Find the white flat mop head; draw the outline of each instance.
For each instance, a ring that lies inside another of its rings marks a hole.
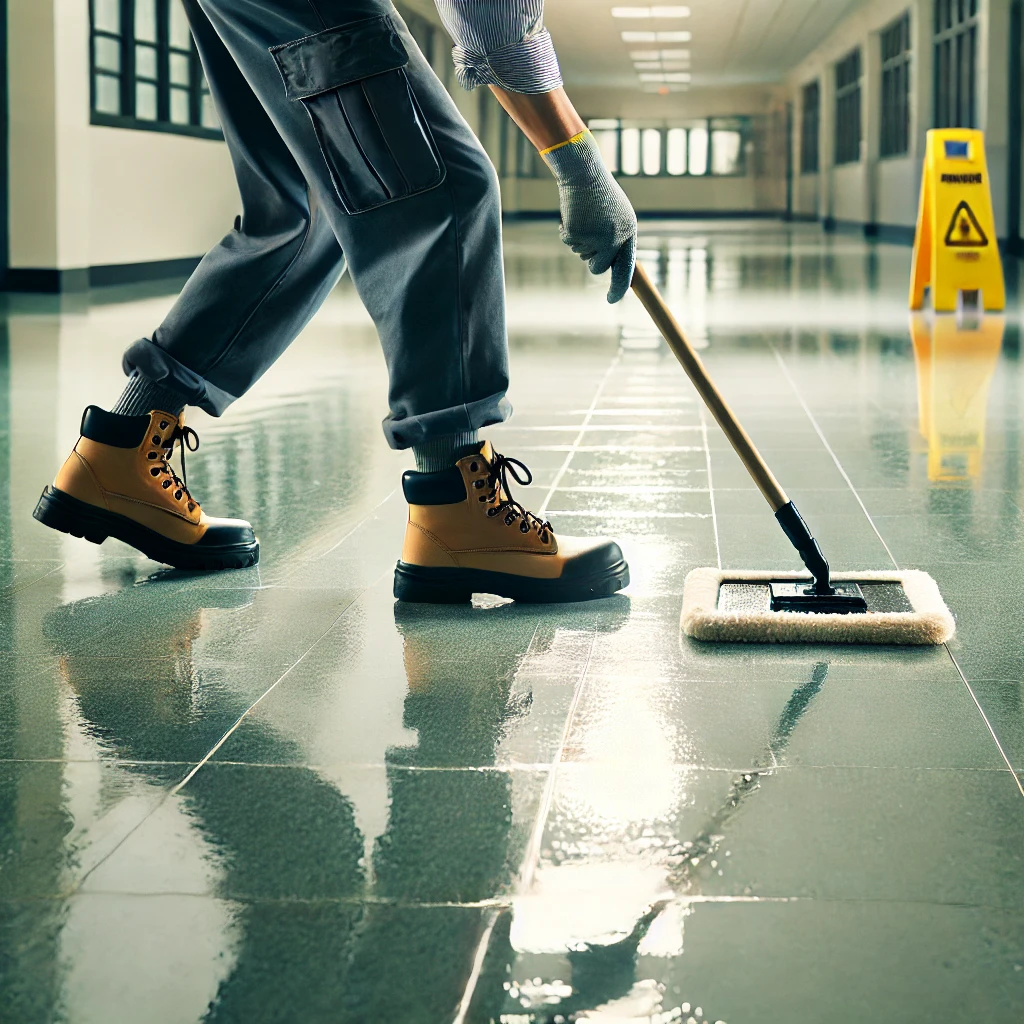
[[[836,573],[831,576],[834,583],[848,581],[858,584],[869,609],[865,612],[823,613],[773,610],[770,584],[809,579],[806,574],[795,572],[734,571],[705,568],[692,569],[685,580],[681,625],[684,633],[699,640],[726,642],[802,642],[933,645],[943,643],[952,636],[956,625],[932,577],[920,570]]]

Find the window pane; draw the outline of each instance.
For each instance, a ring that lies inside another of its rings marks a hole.
[[[718,175],[729,175],[738,173],[740,168],[742,137],[740,132],[729,130],[712,130],[712,173]]]
[[[708,149],[708,133],[705,127],[689,129],[688,150],[688,156],[689,174],[694,175],[704,175],[707,171]]]
[[[135,116],[142,120],[157,120],[157,87],[153,84],[138,82],[136,86],[136,109]]]
[[[681,175],[686,173],[687,167],[687,148],[686,129],[674,128],[667,132],[667,157],[666,164],[668,173],[672,175]]]
[[[98,30],[107,31],[117,34],[121,34],[120,0],[94,0],[93,14],[94,18],[94,27]]]
[[[203,127],[217,129],[221,127],[212,98],[208,92],[202,95],[201,110],[201,123]]]
[[[140,41],[157,42],[156,0],[135,0],[135,38]]]
[[[120,93],[120,79],[105,75],[96,75],[95,80],[95,110],[100,113],[115,114],[121,114]]]
[[[170,0],[169,7],[169,42],[171,47],[189,50],[191,46],[191,36],[186,17],[180,0]]]
[[[619,169],[618,164],[618,130],[599,130],[591,131],[604,161],[609,170],[613,173],[617,173]]]
[[[98,36],[94,38],[94,59],[96,69],[108,70],[116,72],[120,72],[120,45],[119,41],[106,37]]]
[[[635,128],[622,129],[621,136],[621,144],[622,148],[621,159],[621,172],[628,175],[635,175],[639,173],[640,167],[640,130]]]
[[[179,124],[190,124],[190,113],[189,92],[186,90],[174,88],[170,92],[170,119],[172,123]]]
[[[155,48],[147,46],[136,46],[136,75],[141,78],[157,79],[157,56]]]
[[[645,175],[654,176],[659,174],[661,169],[661,131],[657,129],[644,129],[642,133],[642,168]]]
[[[170,55],[170,80],[172,84],[186,86],[190,85],[191,75],[191,71],[190,67],[191,63],[189,56],[182,54],[172,52]]]

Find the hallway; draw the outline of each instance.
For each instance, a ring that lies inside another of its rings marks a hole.
[[[704,645],[678,632],[683,577],[694,566],[796,569],[789,544],[634,297],[613,308],[549,222],[506,225],[514,417],[488,436],[533,469],[534,483],[513,493],[563,531],[618,537],[632,568],[632,585],[616,598],[568,607],[523,606],[479,596],[472,607],[395,605],[390,584],[406,515],[398,478],[412,460],[383,443],[386,377],[373,328],[346,279],[276,367],[220,421],[189,410],[203,447],[189,458],[189,484],[207,507],[253,520],[263,548],[259,567],[211,576],[167,571],[113,540],[98,547],[41,528],[30,511],[76,433],[84,404],[113,402],[124,343],[151,330],[172,298],[145,284],[66,297],[5,295],[0,358],[0,667],[0,1007],[11,1022],[245,1021],[557,1024],[568,1021],[841,1024],[869,1019],[1009,1022],[1024,1017],[1024,512],[1020,268],[1006,261],[1011,306],[971,330],[909,322],[905,304],[911,251],[805,223],[641,221],[640,258],[651,269],[726,395],[839,569],[919,567],[934,575],[958,622],[948,648]]]

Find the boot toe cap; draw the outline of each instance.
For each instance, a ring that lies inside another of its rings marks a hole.
[[[580,579],[604,572],[620,565],[625,566],[625,559],[620,547],[615,541],[602,538],[583,539],[568,537],[558,537],[559,552],[565,559],[561,575],[561,579]]]
[[[252,545],[256,543],[255,533],[251,524],[244,520],[212,517],[206,520],[206,529],[197,544],[206,547],[229,547],[243,545]]]

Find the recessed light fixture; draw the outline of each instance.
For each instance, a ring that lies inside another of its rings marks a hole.
[[[633,19],[662,18],[666,19],[685,18],[690,16],[690,9],[685,6],[618,6],[611,9],[612,16],[616,18]]]
[[[623,31],[620,36],[625,43],[684,43],[692,41],[692,34],[688,31],[666,31],[656,32],[634,31]]]
[[[689,83],[691,76],[687,73],[672,73],[659,72],[655,73],[639,73],[640,82]]]

